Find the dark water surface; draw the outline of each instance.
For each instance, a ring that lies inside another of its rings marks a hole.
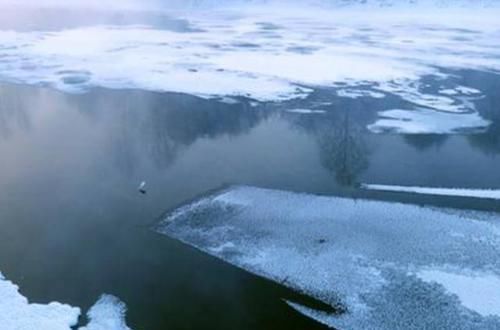
[[[252,105],[244,99],[238,104],[226,104],[185,95],[128,90],[94,89],[85,94],[71,95],[45,88],[6,84],[0,86],[0,269],[6,277],[19,285],[22,293],[35,302],[60,301],[87,309],[103,293],[115,294],[128,305],[127,323],[135,329],[314,329],[320,326],[293,311],[283,302],[283,298],[315,304],[277,284],[258,278],[154,232],[152,228],[164,212],[205,192],[229,184],[243,184],[314,193],[383,199],[426,204],[500,211],[499,202],[474,199],[414,196],[403,194],[359,191],[355,185],[363,182],[389,184],[483,188],[500,188],[500,141],[499,76],[475,72],[464,72],[468,85],[480,88],[487,96],[475,102],[481,114],[494,122],[487,133],[478,135],[426,135],[422,136],[374,135],[364,128],[376,118],[376,110],[398,100],[349,99],[332,97],[332,91],[317,91],[307,100],[278,105]],[[326,114],[304,114],[286,112],[303,104],[317,104]],[[137,185],[147,180],[147,195],[138,194]]]

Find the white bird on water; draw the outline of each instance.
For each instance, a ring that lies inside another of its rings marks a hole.
[[[138,189],[140,193],[145,194],[146,194],[146,188],[145,190],[146,182],[144,181],[142,181],[139,186]]]

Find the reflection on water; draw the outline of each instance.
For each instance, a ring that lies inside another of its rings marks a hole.
[[[423,151],[429,148],[435,148],[437,149],[445,143],[448,137],[447,135],[439,134],[423,134],[421,135],[408,135],[404,136],[405,142],[419,150]]]
[[[155,93],[149,94],[136,91],[120,92],[113,92],[102,90],[93,90],[91,98],[85,96],[75,97],[77,101],[76,106],[82,113],[87,113],[93,120],[105,122],[109,129],[110,147],[110,152],[113,156],[117,167],[122,167],[129,170],[137,166],[138,162],[148,159],[159,168],[166,168],[177,158],[178,154],[200,139],[215,139],[224,136],[230,137],[240,135],[248,132],[268,113],[257,109],[251,109],[250,105],[246,103],[231,105],[217,102],[213,102],[183,94],[165,94]],[[102,109],[116,109],[110,114]]]
[[[344,109],[341,114],[329,129],[324,129],[319,137],[319,141],[321,153],[321,158],[323,166],[335,173],[336,181],[341,185],[345,185],[350,186],[358,182],[357,179],[359,174],[368,166],[366,145],[363,137],[361,133],[362,128],[350,119],[350,114],[348,109]]]
[[[472,186],[459,175],[449,175],[450,170],[459,173],[475,173],[482,167],[481,178],[476,177],[472,185],[477,188],[488,188],[497,181],[498,174],[492,170],[498,161],[500,133],[500,112],[497,105],[499,96],[495,92],[500,80],[495,74],[471,72],[468,84],[479,83],[486,96],[476,102],[478,112],[493,123],[485,134],[459,135],[430,134],[414,135],[372,134],[366,130],[366,125],[372,122],[380,109],[395,107],[402,101],[392,97],[381,99],[360,98],[356,99],[334,97],[331,91],[317,91],[308,100],[277,104],[255,104],[243,99],[236,103],[224,103],[181,94],[144,92],[135,90],[116,91],[103,89],[93,89],[90,93],[79,95],[68,95],[48,89],[13,85],[2,85],[0,89],[0,136],[5,140],[0,146],[6,155],[16,152],[15,166],[7,158],[2,167],[7,168],[10,163],[17,173],[24,162],[31,163],[35,155],[45,150],[56,155],[61,169],[69,163],[78,162],[102,171],[121,172],[120,181],[125,175],[139,181],[142,177],[168,176],[169,172],[197,172],[191,176],[204,176],[210,190],[217,183],[250,183],[274,186],[287,182],[290,189],[330,193],[371,181],[402,184],[444,186]],[[305,105],[317,104],[316,109],[324,112],[307,113],[287,112],[282,110],[299,107]],[[411,176],[398,174],[399,166],[407,172],[405,165],[411,159]],[[380,171],[379,166],[389,165],[394,172]],[[41,170],[47,161],[41,157],[36,159]],[[330,180],[328,172],[333,175],[334,181]]]
[[[472,135],[468,137],[469,141],[471,145],[485,153],[493,156],[500,154],[500,114],[499,97],[494,98],[488,98],[485,100],[483,100],[485,106],[485,110],[483,112],[483,116],[491,121],[493,123],[490,126],[488,131],[484,134],[476,135]],[[500,90],[500,82],[497,86],[497,91]]]
[[[313,136],[318,146],[318,150],[321,164],[324,168],[332,173],[338,185],[350,187],[354,186],[359,182],[358,177],[368,166],[368,155],[369,151],[365,139],[364,128],[359,121],[355,120],[352,110],[346,107],[342,107],[337,109],[333,109],[327,114],[313,115],[312,118],[304,118],[303,114],[290,119],[299,129],[303,129],[309,134]]]
[[[14,90],[10,90],[7,88],[0,88],[0,138],[8,138],[12,132],[21,129],[28,130],[30,126],[30,119],[26,112],[26,106],[23,104],[24,98]]]
[[[405,197],[394,193],[360,192],[355,187],[361,182],[387,184],[457,187],[500,188],[500,114],[498,89],[500,78],[493,74],[471,72],[463,75],[469,85],[480,87],[486,96],[477,102],[478,112],[494,122],[487,133],[469,136],[423,135],[374,135],[365,129],[385,106],[396,106],[400,100],[390,97],[374,101],[368,98],[350,99],[335,97],[331,90],[317,91],[306,100],[280,104],[252,104],[244,99],[233,105],[184,95],[126,90],[118,91],[95,89],[86,94],[71,95],[44,88],[0,84],[0,268],[7,277],[20,285],[23,293],[36,301],[57,300],[88,308],[102,292],[118,295],[129,307],[128,323],[135,329],[181,329],[204,328],[233,329],[313,329],[320,326],[290,310],[280,298],[304,299],[278,285],[259,279],[154,233],[149,228],[164,211],[208,191],[226,184],[244,184],[325,194],[335,194],[497,210],[499,206],[493,202],[419,196]],[[326,113],[302,114],[283,111],[312,104]],[[148,195],[140,195],[135,188],[143,180],[148,181]]]
[[[473,147],[479,149],[486,154],[494,156],[500,154],[500,92],[500,80],[497,75],[480,72],[471,71],[469,72],[459,72],[464,75],[464,80],[471,84],[475,84],[482,87],[485,91],[487,96],[477,101],[477,105],[482,116],[492,122],[492,123],[488,131],[484,134],[468,136],[469,141]]]

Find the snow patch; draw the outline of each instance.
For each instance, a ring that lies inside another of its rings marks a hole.
[[[90,321],[86,327],[82,327],[78,330],[132,330],[126,325],[125,321],[126,305],[115,296],[105,294],[101,296],[94,306],[88,311],[87,316]]]
[[[425,282],[434,282],[443,286],[448,292],[457,296],[465,307],[477,312],[483,316],[488,316],[493,315],[500,316],[500,276],[491,274],[475,273],[464,274],[460,273],[455,273],[434,269],[420,270],[416,275]]]
[[[41,304],[29,303],[27,299],[19,293],[19,287],[4,278],[0,272],[0,328],[4,330],[71,330],[71,327],[77,324],[81,309],[56,302],[52,302],[48,304]]]
[[[222,97],[218,99],[219,102],[224,103],[229,105],[233,105],[241,103],[240,102],[240,101],[234,98],[228,97]]]
[[[80,314],[80,308],[71,306],[57,302],[52,302],[48,304],[41,304],[29,303],[27,298],[23,296],[19,293],[19,287],[11,282],[6,280],[0,272],[0,329],[5,330],[70,330],[77,325]],[[80,330],[130,330],[126,325],[124,320],[126,309],[125,304],[115,297],[110,295],[103,295],[95,305],[89,310],[88,315],[90,321],[87,327],[81,327]]]
[[[443,89],[439,91],[440,94],[449,95],[457,95],[472,96],[476,96],[481,94],[482,93],[478,90],[473,88],[462,86],[458,86],[455,88],[451,89]]]
[[[491,122],[481,117],[477,112],[456,114],[421,108],[416,110],[406,110],[396,109],[379,112],[379,119],[374,123],[367,126],[370,131],[374,133],[422,134],[447,134],[470,133],[481,133],[486,131]]]
[[[431,109],[443,112],[456,113],[469,113],[475,110],[474,104],[467,98],[460,97],[460,93],[461,87],[459,86],[452,90],[457,94],[449,94],[447,95],[442,93],[436,94],[431,94],[427,92],[423,92],[424,86],[420,82],[404,81],[399,81],[397,82],[388,82],[379,84],[376,88],[381,91],[399,96],[404,100],[409,102],[417,106]]]
[[[380,98],[384,98],[385,94],[368,90],[360,90],[346,89],[342,89],[337,91],[337,95],[341,97],[350,98],[357,99],[355,98],[365,97]]]

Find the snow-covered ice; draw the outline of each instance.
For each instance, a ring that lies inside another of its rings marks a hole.
[[[496,199],[500,200],[500,189],[476,189],[454,188],[432,187],[406,186],[392,185],[370,184],[363,184],[361,187],[364,189],[376,190],[394,192],[400,192],[422,194],[436,195],[449,196],[468,197],[479,198],[492,199]]]
[[[19,293],[19,288],[11,282],[6,280],[0,272],[0,329],[5,330],[71,330],[71,327],[77,324],[81,309],[56,302],[45,304],[39,304],[29,303],[27,299]]]
[[[373,133],[423,134],[438,134],[481,133],[487,130],[491,122],[483,118],[476,112],[457,114],[422,108],[413,110],[396,109],[379,112],[379,119],[366,127]]]
[[[360,19],[365,15],[353,9],[335,10],[294,10],[286,8],[277,13],[261,10],[230,11],[176,12],[193,26],[192,31],[180,32],[165,30],[143,25],[115,26],[94,26],[47,32],[41,31],[21,32],[0,30],[0,76],[1,80],[39,84],[47,84],[69,92],[78,92],[93,86],[116,88],[137,88],[161,91],[183,92],[207,97],[218,96],[246,96],[261,100],[281,100],[305,96],[313,87],[342,83],[352,86],[371,84],[374,89],[386,90],[388,85],[393,92],[412,101],[429,97],[417,89],[408,93],[407,89],[424,76],[447,77],[439,68],[460,69],[500,70],[500,63],[496,59],[500,54],[496,43],[500,27],[496,20],[495,9],[477,11],[477,15],[467,15],[466,9],[456,13],[452,10],[446,11],[446,15],[430,14],[424,11],[421,15],[410,15],[411,10],[395,11],[376,10],[370,13],[371,20]],[[438,107],[442,102],[448,106],[454,103],[454,95],[435,95],[431,103]],[[374,90],[371,95],[377,97],[382,95]]]
[[[19,287],[6,279],[0,274],[0,329],[5,330],[70,330],[77,325],[80,314],[80,308],[71,306],[57,302],[52,302],[48,304],[43,304],[29,303],[27,298],[19,293]],[[80,327],[79,330],[130,330],[125,323],[125,316],[126,308],[125,304],[115,297],[110,295],[103,295],[96,304],[92,307],[88,313],[88,317],[90,321],[86,327]]]
[[[315,310],[292,301],[287,303],[296,310],[323,323],[343,329],[499,329],[500,317],[490,311],[500,308],[498,299],[489,299],[479,306],[473,296],[466,297],[457,286],[461,285],[479,289],[491,283],[490,294],[499,296],[496,284],[500,276],[500,260],[497,253],[500,248],[500,217],[496,214],[424,207],[395,203],[312,195],[241,186],[207,196],[173,211],[159,227],[159,231],[242,268],[306,293],[333,306],[343,305],[348,312],[337,315]],[[435,271],[450,272],[450,268],[453,272],[450,278]]]

